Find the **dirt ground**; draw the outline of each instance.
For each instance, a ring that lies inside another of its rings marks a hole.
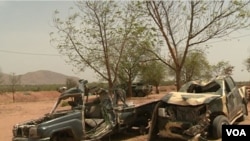
[[[17,101],[13,103],[12,98],[12,94],[0,94],[0,140],[3,141],[11,141],[12,137],[12,128],[14,124],[33,119],[40,117],[49,112],[52,108],[59,94],[59,93],[55,91],[51,92],[52,91],[48,92],[25,92],[20,93],[20,92],[15,94],[15,101]],[[108,139],[113,141],[115,140],[132,141],[136,140],[138,141],[142,141],[146,140],[147,135],[116,135]],[[248,116],[245,121],[244,121],[239,124],[250,124],[250,116]],[[248,109],[250,112],[250,102],[248,105]],[[164,91],[163,96],[165,93]]]
[[[11,141],[12,135],[12,128],[14,124],[24,121],[42,116],[46,113],[50,112],[50,110],[53,106],[53,104],[56,100],[59,94],[58,92],[39,92],[33,93],[35,92],[32,92],[28,93],[16,93],[15,96],[15,100],[18,102],[13,103],[12,100],[12,94],[1,94],[0,97],[0,128],[1,132],[0,133],[0,140],[3,141]]]

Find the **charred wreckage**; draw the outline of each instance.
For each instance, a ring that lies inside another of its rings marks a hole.
[[[242,121],[247,114],[248,116],[246,91],[245,86],[238,88],[231,76],[219,76],[207,82],[201,81],[192,81],[184,84],[178,92],[170,92],[161,98],[153,101],[149,101],[139,106],[131,105],[126,103],[126,99],[122,95],[120,90],[113,93],[118,93],[113,100],[105,89],[98,89],[95,95],[90,95],[86,88],[87,81],[81,80],[78,87],[69,89],[62,92],[50,113],[47,114],[43,117],[14,125],[13,130],[13,141],[61,141],[69,139],[75,141],[86,140],[99,140],[111,134],[123,131],[132,127],[137,127],[144,132],[145,127],[150,127],[147,140],[152,141],[170,138],[174,139],[189,140],[206,140],[210,138],[217,139],[222,136],[222,124],[233,124],[237,121]],[[117,102],[120,96],[121,102]]]
[[[151,123],[151,127],[148,136],[148,141],[153,141],[159,139],[170,138],[184,140],[206,140],[210,138],[215,139],[221,138],[222,132],[222,124],[232,124],[236,121],[240,121],[244,120],[244,116],[248,115],[246,94],[243,86],[238,88],[235,83],[233,79],[229,76],[219,76],[214,79],[208,82],[194,81],[189,82],[183,85],[178,92],[171,92],[165,95],[161,100],[156,106],[153,113]]]
[[[152,116],[152,112],[155,106],[159,100],[151,101],[142,105],[138,106],[127,104],[123,95],[125,93],[120,89],[113,90],[116,96],[114,98],[110,96],[109,92],[107,90],[100,88],[97,89],[91,94],[86,86],[87,82],[86,80],[80,80],[78,87],[67,89],[61,89],[61,94],[55,104],[51,112],[40,118],[28,121],[14,125],[13,129],[13,141],[63,141],[67,140],[78,141],[82,140],[89,141],[99,140],[109,135],[117,132],[121,132],[129,128],[135,127],[139,127],[140,131],[144,133],[148,125],[149,121]]]

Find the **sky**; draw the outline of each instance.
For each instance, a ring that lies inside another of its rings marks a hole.
[[[55,31],[53,27],[52,21],[53,13],[56,10],[60,11],[61,15],[67,16],[68,9],[75,4],[71,1],[0,1],[0,66],[1,72],[9,74],[14,73],[18,75],[39,70],[47,70],[60,73],[71,76],[76,76],[80,78],[87,79],[90,81],[95,81],[96,79],[95,75],[90,70],[86,70],[86,72],[79,72],[74,69],[72,65],[66,63],[65,58],[58,53],[58,50],[50,44],[50,39],[49,32]]]
[[[0,0],[0,66],[1,72],[9,74],[11,73],[20,74],[41,70],[47,70],[81,78],[91,81],[96,81],[97,79],[95,75],[90,69],[83,72],[79,72],[74,69],[72,65],[66,63],[65,56],[61,56],[58,52],[58,50],[50,44],[50,38],[49,33],[55,30],[52,23],[53,12],[56,10],[60,11],[61,15],[67,16],[68,9],[75,6],[72,1],[20,1],[6,1]],[[250,55],[250,30],[243,30],[245,31],[240,31],[230,36],[230,40],[219,40],[209,41],[208,45],[213,46],[208,49],[207,58],[211,64],[215,64],[220,61],[228,61],[231,65],[235,67],[233,73],[233,78],[237,81],[250,81],[250,73],[246,71],[246,67],[243,63]]]

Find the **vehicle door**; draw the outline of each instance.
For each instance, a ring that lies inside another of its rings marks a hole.
[[[239,92],[233,80],[229,77],[228,76],[225,80],[225,87],[226,95],[227,103],[226,101],[227,105],[229,114],[229,120],[233,119],[241,109],[240,98],[241,100],[239,93]]]

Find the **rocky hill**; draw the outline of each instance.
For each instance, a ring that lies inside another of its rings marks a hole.
[[[59,73],[46,70],[38,70],[40,71],[30,72],[22,75],[18,75],[16,76],[20,76],[21,84],[24,85],[35,85],[52,84],[65,84],[65,83],[68,78],[71,78],[77,81],[79,78],[71,76],[69,76]],[[9,80],[10,76],[9,74],[4,74],[4,72],[2,77],[3,83],[1,84],[9,84]]]

